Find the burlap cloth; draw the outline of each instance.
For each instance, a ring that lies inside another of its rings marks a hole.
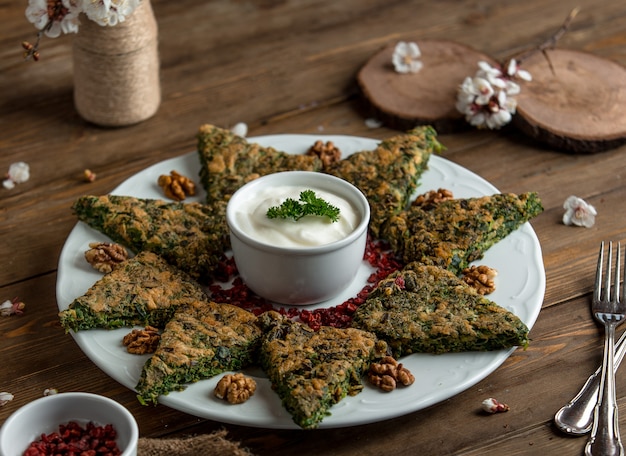
[[[138,456],[244,456],[254,456],[249,450],[242,448],[238,442],[231,441],[226,438],[227,430],[221,430],[212,433],[182,438],[162,439],[140,438],[138,442]]]

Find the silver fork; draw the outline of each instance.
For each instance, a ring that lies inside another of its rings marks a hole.
[[[614,345],[615,328],[626,318],[626,285],[624,288],[625,292],[620,297],[620,268],[621,246],[618,242],[615,266],[615,279],[611,291],[611,269],[613,249],[613,243],[609,241],[608,256],[606,264],[604,287],[602,284],[604,256],[604,242],[602,242],[597,267],[595,285],[592,301],[592,313],[597,320],[604,325],[605,332],[602,370],[598,400],[594,413],[594,421],[591,436],[585,448],[585,455],[590,456],[599,456],[624,455],[624,450],[619,433],[618,411],[615,394]]]
[[[594,418],[594,413],[600,388],[600,384],[602,369],[601,365],[587,380],[577,395],[555,413],[554,420],[557,427],[564,433],[574,436],[581,436],[589,433],[592,429]],[[614,363],[614,369],[616,373],[626,353],[626,332],[623,332],[619,339],[615,344]]]

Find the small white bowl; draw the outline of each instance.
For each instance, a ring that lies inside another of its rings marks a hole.
[[[78,392],[69,392],[47,396],[33,401],[18,409],[5,421],[0,430],[0,456],[21,456],[32,442],[39,439],[41,435],[59,431],[59,425],[74,421],[84,427],[89,422],[102,426],[108,424],[112,424],[117,433],[117,444],[123,456],[137,456],[138,426],[132,414],[118,402],[100,395]]]
[[[261,297],[281,304],[304,305],[325,301],[337,295],[353,281],[362,262],[366,243],[370,213],[369,203],[361,191],[347,181],[322,173],[302,171],[288,171],[263,176],[248,183],[235,192],[228,203],[226,215],[234,257],[240,275],[248,287]],[[254,238],[246,232],[238,218],[243,206],[261,191],[282,186],[291,186],[329,192],[348,201],[357,215],[355,228],[342,239],[318,246],[284,246],[271,244]]]

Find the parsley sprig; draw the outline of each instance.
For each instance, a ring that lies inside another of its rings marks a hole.
[[[298,202],[292,198],[288,198],[279,206],[269,207],[266,214],[269,219],[280,218],[292,218],[296,221],[307,215],[326,216],[333,222],[338,222],[340,210],[339,208],[316,196],[314,190],[305,190],[300,193]]]

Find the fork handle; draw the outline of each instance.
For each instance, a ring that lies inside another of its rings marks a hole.
[[[601,456],[623,455],[624,450],[620,437],[619,430],[618,411],[615,392],[614,359],[614,346],[615,324],[610,322],[606,327],[604,345],[604,352],[601,379],[600,383],[601,387],[594,415],[594,423],[592,429],[592,434],[585,448],[585,456]]]
[[[600,383],[602,371],[602,364],[597,369],[587,380],[576,396],[560,409],[555,415],[554,421],[558,428],[563,432],[568,434],[581,436],[591,431],[594,419],[594,412],[597,401],[600,388]],[[615,345],[616,350],[614,354],[614,370],[617,371],[626,353],[626,331],[624,331]]]

